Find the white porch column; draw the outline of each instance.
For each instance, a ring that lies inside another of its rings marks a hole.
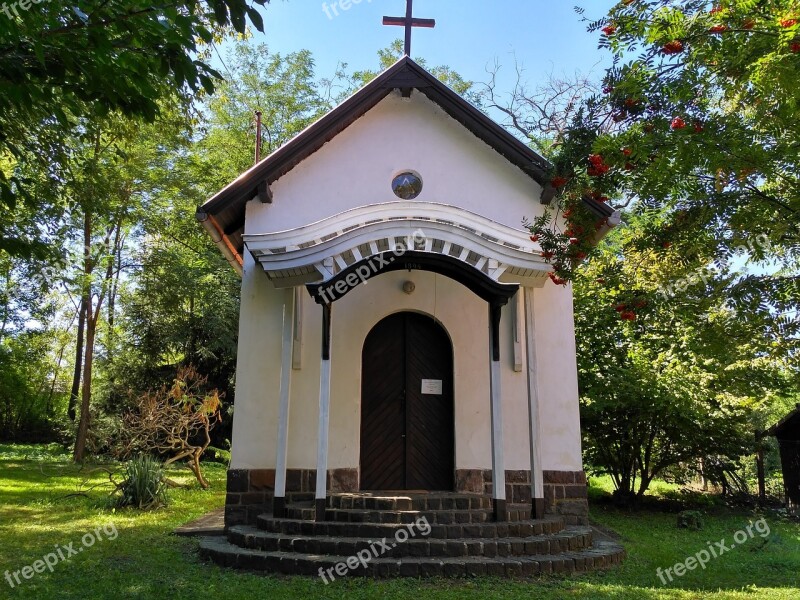
[[[294,341],[294,318],[296,293],[294,288],[289,288],[284,291],[280,390],[276,464],[273,516],[279,518],[285,518],[286,496],[286,482],[288,447],[288,430],[289,426],[292,360]]]
[[[524,290],[525,312],[525,325],[529,405],[529,425],[531,480],[532,518],[536,519],[543,518],[545,510],[543,479],[543,473],[541,461],[541,422],[539,411],[538,364],[537,360],[534,300],[534,289],[527,286]]]
[[[321,521],[325,519],[327,488],[327,475],[330,407],[331,359],[331,320],[332,304],[323,304],[322,333],[322,355],[320,375],[320,395],[319,406],[318,443],[315,497],[316,520]]]
[[[491,421],[492,435],[493,503],[494,514],[496,521],[507,521],[503,430],[501,380],[500,345],[499,335],[502,312],[502,306],[489,304],[490,352]]]

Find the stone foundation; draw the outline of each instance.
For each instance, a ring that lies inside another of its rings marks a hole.
[[[567,525],[588,525],[588,504],[585,472],[579,471],[543,471],[544,498],[539,500],[539,510],[545,513],[563,516]],[[456,471],[456,492],[493,494],[492,470],[465,469]],[[531,483],[530,470],[506,470],[506,494],[507,502],[513,504],[524,504],[531,503]]]
[[[272,512],[274,495],[275,469],[230,469],[227,475],[227,490],[225,512],[225,528],[235,525],[254,524],[259,515]],[[313,496],[316,490],[316,470],[296,469],[287,469],[286,493],[288,497],[302,495]],[[327,489],[332,493],[355,492],[359,491],[358,469],[335,469],[328,472]]]
[[[233,469],[228,471],[225,517],[226,527],[244,524],[254,524],[259,515],[273,512],[275,469]],[[538,499],[537,513],[562,516],[567,525],[588,525],[588,507],[586,477],[583,471],[543,471],[544,499]],[[456,470],[454,491],[462,493],[493,494],[492,470],[471,469]],[[531,494],[530,471],[522,470],[507,470],[506,475],[506,499],[509,504],[528,504],[532,503]],[[316,486],[316,470],[289,469],[287,473],[287,497],[314,495]],[[335,469],[328,472],[327,485],[328,491],[332,493],[359,492],[358,469]]]
[[[545,503],[545,509],[548,514],[556,514],[564,517],[566,525],[588,525],[588,503],[586,474],[582,471],[543,471]]]

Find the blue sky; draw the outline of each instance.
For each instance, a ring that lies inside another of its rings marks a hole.
[[[551,73],[594,72],[599,76],[610,56],[597,50],[598,35],[586,33],[585,24],[573,9],[574,3],[561,0],[495,0],[491,1],[463,0],[414,0],[414,16],[437,19],[437,29],[415,29],[411,57],[424,57],[430,66],[447,65],[469,80],[486,81],[486,68],[499,61],[506,75],[501,81],[501,88],[513,85],[514,56],[525,66],[525,80],[533,84]],[[327,0],[328,11],[323,10],[323,0],[271,0],[265,11],[265,34],[256,34],[255,41],[266,42],[273,52],[286,53],[303,49],[311,50],[317,62],[317,73],[321,78],[332,75],[338,62],[346,62],[352,70],[377,67],[377,51],[403,35],[403,28],[382,26],[382,15],[404,16],[405,0],[361,0],[344,11],[340,0]],[[586,18],[600,18],[615,3],[611,0],[585,0]]]

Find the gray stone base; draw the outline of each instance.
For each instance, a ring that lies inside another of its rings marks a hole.
[[[227,490],[225,512],[225,527],[244,524],[254,524],[259,515],[273,511],[275,469],[230,469],[227,475]],[[288,469],[287,474],[286,494],[290,497],[301,497],[308,494],[312,499],[316,488],[316,470]],[[335,469],[328,472],[327,488],[331,493],[358,492],[358,469]]]
[[[546,513],[555,514],[563,517],[567,525],[588,525],[589,510],[588,505],[586,477],[584,471],[543,471]]]
[[[544,507],[544,514],[563,516],[567,525],[588,525],[588,505],[585,472],[559,471],[543,471],[544,497],[536,499],[535,506]],[[493,494],[492,470],[471,469],[465,469],[456,471],[456,492]],[[506,470],[506,497],[508,502],[514,504],[531,504],[531,476],[529,470]]]
[[[544,514],[562,516],[567,525],[588,525],[588,508],[586,478],[583,471],[547,471],[543,472],[544,486],[544,497],[532,501],[531,494],[530,471],[522,470],[507,470],[506,475],[506,499],[509,504],[529,504],[540,507],[544,505]],[[228,471],[228,480],[225,513],[225,525],[255,524],[258,515],[271,512],[273,508],[275,469],[233,469]],[[492,470],[472,469],[460,469],[455,472],[455,492],[462,493],[493,494]],[[316,485],[316,470],[287,470],[287,496],[296,499],[306,496],[312,500]],[[358,469],[335,469],[328,472],[327,490],[331,493],[359,492]]]

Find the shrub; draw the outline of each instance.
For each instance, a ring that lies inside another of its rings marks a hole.
[[[116,502],[116,506],[130,506],[140,509],[152,509],[165,506],[167,502],[166,484],[161,462],[147,455],[140,455],[127,462],[124,469],[125,478],[118,486],[119,495]]]
[[[206,489],[210,486],[201,471],[201,458],[211,442],[210,432],[222,418],[220,393],[216,390],[206,391],[207,377],[201,375],[192,366],[180,368],[171,387],[165,386],[158,390],[146,393],[136,399],[135,407],[123,416],[121,435],[116,454],[123,460],[137,453],[152,453],[168,457],[164,463],[167,467],[174,462],[186,460],[202,488]]]
[[[680,529],[688,529],[694,531],[700,531],[703,527],[702,513],[698,511],[687,510],[679,513],[677,520],[677,527]]]

